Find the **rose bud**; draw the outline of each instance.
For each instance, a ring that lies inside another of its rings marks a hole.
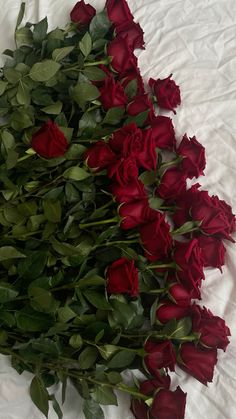
[[[142,200],[132,201],[132,202],[121,204],[119,208],[119,214],[122,220],[120,227],[124,230],[132,229],[149,221],[149,220],[153,220],[156,216],[156,211],[150,208],[147,198]]]
[[[133,53],[133,52],[129,46],[127,38],[117,37],[108,44],[107,48],[107,52],[108,56],[112,57],[111,65],[114,71],[120,73],[120,77],[122,78],[125,73],[130,70],[138,68],[137,67],[137,59]]]
[[[171,118],[164,116],[156,116],[156,117],[152,119],[151,124],[150,123],[152,130],[156,146],[157,147],[161,149],[168,149],[172,151],[174,149],[176,142],[174,129],[173,124]]]
[[[138,200],[142,200],[147,198],[147,192],[145,189],[144,185],[140,180],[136,179],[135,179],[124,185],[117,184],[113,183],[110,187],[111,192],[115,198],[118,203],[126,203]]]
[[[147,405],[144,401],[141,401],[137,399],[132,399],[130,408],[133,414],[136,419],[150,419],[149,413],[149,409]]]
[[[127,111],[128,115],[132,116],[136,116],[146,111],[148,112],[147,117],[145,123],[151,123],[151,122],[155,116],[153,104],[150,99],[148,95],[149,94],[142,94],[144,95],[137,96],[133,99],[134,100],[128,104]]]
[[[178,154],[183,157],[181,165],[182,170],[186,173],[187,177],[191,179],[194,177],[198,177],[203,174],[203,170],[204,170],[206,165],[205,152],[205,148],[196,140],[195,136],[189,139],[186,134],[185,134],[177,150]]]
[[[120,258],[111,264],[108,268],[106,272],[107,284],[107,292],[110,294],[121,294],[125,293],[129,294],[134,297],[138,295],[139,291],[138,290],[138,271],[134,264],[134,260],[129,260],[126,258]]]
[[[155,379],[147,380],[146,380],[140,384],[140,392],[146,395],[151,395],[155,393],[157,389],[164,388],[169,389],[170,385],[170,378],[168,374],[160,375],[158,376],[157,372],[155,375],[156,377]]]
[[[190,305],[191,301],[191,297],[189,293],[181,284],[177,283],[171,283],[169,287],[168,294],[170,298],[173,302],[179,306],[183,307],[187,307]]]
[[[119,183],[120,185],[124,185],[128,183],[133,179],[138,177],[138,168],[135,159],[131,157],[126,157],[128,158],[122,158],[118,159],[115,163],[111,164],[107,169],[107,173],[108,177],[112,179],[112,181]]]
[[[96,171],[100,171],[106,168],[111,164],[115,164],[115,162],[117,159],[116,155],[115,155],[111,149],[108,144],[106,144],[103,140],[99,140],[86,151],[83,157],[85,161],[86,159],[86,164],[92,169]]]
[[[142,29],[139,24],[140,23],[130,22],[124,22],[115,27],[116,28],[115,33],[119,36],[125,38],[127,38],[128,44],[132,50],[139,49],[145,49],[144,46],[144,39],[143,37],[144,33]]]
[[[199,245],[202,250],[203,266],[206,267],[214,267],[219,269],[222,271],[221,267],[224,265],[225,254],[226,250],[222,240],[219,239],[215,237],[203,235],[201,235],[197,237],[197,238]]]
[[[203,267],[203,262],[202,253],[200,248],[196,239],[192,239],[191,241],[187,242],[181,242],[175,241],[175,245],[173,257],[178,267],[177,266],[176,276],[178,280],[186,289],[190,294],[192,298],[196,298],[200,299],[200,289],[201,283],[204,278]]]
[[[96,9],[89,4],[85,4],[84,0],[80,0],[82,1],[77,2],[70,14],[71,20],[73,22],[78,23],[81,25],[88,25],[96,13]]]
[[[192,323],[192,331],[200,334],[200,343],[205,346],[209,348],[216,348],[225,350],[229,342],[228,336],[230,336],[230,329],[226,326],[225,321],[221,318],[212,314],[210,310],[209,310],[204,307],[202,308],[196,304],[191,307]]]
[[[109,20],[116,26],[121,24],[125,22],[132,22],[133,20],[133,16],[130,10],[126,0],[107,0],[106,3],[105,7],[106,7]]]
[[[168,322],[173,319],[179,320],[183,318],[184,317],[189,316],[189,307],[185,306],[186,307],[180,306],[179,306],[168,301],[169,300],[165,300],[161,302],[156,311],[156,316],[159,321],[163,324],[167,323]]]
[[[32,148],[41,156],[45,158],[52,158],[59,157],[64,155],[68,147],[68,143],[63,133],[59,128],[53,121],[50,120],[44,124],[39,130],[34,133],[32,137],[31,144]]]
[[[160,184],[156,190],[156,193],[162,198],[166,200],[174,200],[186,190],[186,176],[184,172],[179,169],[175,167],[173,167],[166,170],[161,179],[161,180]]]
[[[166,389],[163,389],[156,393],[154,400],[150,409],[150,418],[167,419],[184,419],[185,413],[186,398],[187,394],[183,392],[179,386],[178,386],[175,391],[171,391]]]
[[[159,343],[160,342],[154,342],[149,339],[145,344],[144,348],[147,354],[144,358],[145,365],[150,373],[155,376],[159,377],[160,375],[158,370],[164,368],[168,368],[172,371],[174,371],[176,362],[176,356],[173,345],[170,340],[163,341]]]
[[[124,89],[120,83],[114,81],[116,80],[112,77],[107,77],[104,82],[102,86],[102,87],[99,88],[100,92],[100,96],[99,99],[101,102],[104,109],[104,110],[108,110],[111,108],[116,107],[120,107],[125,106],[127,102],[127,98],[125,94]]]
[[[206,350],[199,347],[191,343],[185,343],[181,345],[179,354],[181,361],[179,361],[179,366],[186,372],[194,377],[205,385],[207,385],[207,382],[212,382],[214,370],[214,368],[217,362],[217,349]]]
[[[148,260],[153,261],[164,259],[167,257],[172,247],[172,237],[170,234],[170,228],[169,224],[165,220],[165,215],[155,210],[155,219],[141,226],[140,231],[140,235],[141,241],[145,251],[145,256]]]
[[[176,113],[174,109],[181,103],[180,91],[179,86],[177,86],[174,80],[171,80],[172,74],[170,76],[164,79],[159,79],[155,80],[151,78],[149,81],[149,85],[152,89],[153,90],[157,100],[157,102],[160,108],[162,108],[173,111],[175,113]]]

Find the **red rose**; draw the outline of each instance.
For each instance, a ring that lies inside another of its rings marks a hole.
[[[137,296],[139,291],[138,290],[138,271],[134,264],[134,260],[129,260],[125,258],[120,258],[111,264],[108,268],[106,273],[107,283],[107,291],[109,294],[126,293],[132,296]]]
[[[147,259],[151,261],[155,261],[161,259],[165,259],[168,255],[171,249],[172,245],[172,238],[170,234],[170,228],[169,224],[165,220],[165,215],[159,212],[155,211],[156,215],[154,220],[140,227],[140,236],[142,244],[145,250],[145,255]]]
[[[180,319],[189,315],[189,307],[185,306],[179,306],[168,301],[169,300],[165,300],[160,303],[160,304],[156,311],[156,316],[159,321],[163,324],[167,323],[168,322],[173,319],[179,320]]]
[[[135,179],[130,182],[122,186],[118,184],[113,183],[110,187],[110,189],[115,198],[118,203],[125,203],[134,201],[139,199],[143,199],[147,198],[147,193],[145,189],[144,185],[140,180],[136,179]]]
[[[108,16],[110,21],[116,26],[125,22],[132,22],[133,20],[133,16],[130,10],[126,0],[107,0],[106,3],[105,8],[106,6]]]
[[[133,53],[133,52],[129,46],[128,41],[126,38],[118,37],[111,41],[108,45],[107,50],[107,54],[112,57],[111,65],[114,70],[119,73],[120,73],[120,77],[124,77],[126,72],[137,68],[137,59]]]
[[[172,167],[165,171],[161,179],[161,180],[160,184],[156,190],[157,194],[162,198],[166,200],[174,200],[186,190],[186,175],[179,169],[175,167]]]
[[[140,200],[134,201],[120,205],[119,210],[119,215],[121,216],[122,220],[120,227],[124,230],[132,229],[149,221],[149,220],[153,220],[156,216],[156,211],[150,208],[147,198],[142,200]]]
[[[81,25],[88,25],[94,16],[95,16],[96,12],[95,8],[93,7],[89,4],[85,4],[84,0],[80,0],[82,1],[77,2],[70,14],[71,20],[73,22],[78,23]]]
[[[173,124],[171,118],[169,118],[165,116],[156,116],[156,117],[152,119],[151,124],[152,131],[156,146],[157,147],[161,149],[167,149],[172,150],[175,146],[176,142],[174,129]]]
[[[219,209],[224,215],[224,216],[226,219],[229,226],[229,232],[232,233],[236,231],[236,218],[234,214],[232,213],[232,209],[230,205],[229,205],[223,200],[221,200],[217,197],[219,196],[212,196],[212,201],[215,207]]]
[[[173,220],[175,224],[176,227],[179,227],[183,225],[186,221],[190,221],[191,219],[190,213],[191,207],[199,192],[198,188],[201,186],[199,184],[195,184],[189,189],[185,191],[175,199],[176,208],[175,212],[173,216]]]
[[[68,147],[68,143],[63,133],[59,128],[53,121],[49,120],[48,122],[43,125],[38,131],[34,133],[32,137],[31,144],[32,148],[41,156],[47,158],[53,158],[58,157],[64,155]]]
[[[147,170],[155,170],[157,165],[157,155],[155,142],[152,133],[152,129],[145,129],[147,130],[143,130],[142,135],[143,133],[142,140],[142,147],[140,151],[136,156],[137,162],[138,165]]]
[[[222,271],[221,267],[224,265],[225,261],[224,262],[225,254],[226,250],[222,240],[218,239],[214,237],[203,235],[201,235],[197,237],[197,238],[199,245],[202,250],[203,266],[206,267],[214,267],[219,269]]]
[[[153,90],[157,100],[157,102],[160,108],[162,108],[170,110],[176,113],[174,109],[181,103],[180,91],[179,86],[177,86],[174,80],[171,80],[172,74],[170,76],[164,79],[159,79],[155,80],[151,78],[149,81],[149,85]]]
[[[191,241],[187,242],[179,242],[175,241],[174,253],[173,257],[178,267],[176,272],[176,276],[178,280],[189,292],[192,298],[200,298],[200,289],[202,279],[204,279],[202,253],[200,248],[196,239],[192,239]]]
[[[132,399],[130,408],[133,414],[136,419],[152,419],[149,415],[149,409],[147,405],[144,401],[141,401],[137,399]]]
[[[205,350],[191,343],[185,343],[181,345],[180,352],[180,356],[181,360],[178,365],[186,372],[191,375],[204,384],[207,385],[207,382],[212,382],[214,370],[214,368],[217,362],[217,349]]]
[[[143,141],[141,128],[140,130],[134,122],[130,124],[126,125],[115,131],[109,141],[109,145],[113,151],[117,154],[121,154],[122,156],[127,157],[131,155],[137,156],[141,151],[143,147],[142,143]]]
[[[157,373],[157,378],[160,375],[158,370],[164,368],[168,368],[172,371],[174,371],[176,362],[176,356],[173,345],[170,340],[163,341],[159,343],[149,340],[145,344],[144,348],[147,354],[144,358],[145,365],[150,373],[155,376]]]
[[[158,376],[154,379],[146,380],[140,384],[140,392],[146,395],[151,395],[155,393],[157,389],[164,388],[169,389],[170,385],[170,378],[168,374],[167,375],[163,374],[165,375],[160,375]]]
[[[228,336],[230,336],[230,329],[226,326],[225,321],[221,318],[212,314],[210,310],[209,310],[204,307],[202,308],[196,304],[191,307],[192,323],[192,331],[200,334],[200,343],[208,348],[216,348],[225,350],[229,342]]]
[[[138,168],[135,159],[132,157],[124,158],[122,157],[110,166],[108,167],[107,171],[108,177],[112,179],[115,182],[119,183],[120,185],[124,185],[128,183],[133,179],[138,177]]]
[[[132,50],[137,49],[145,49],[144,46],[144,39],[143,37],[144,33],[142,29],[139,24],[140,23],[130,22],[124,22],[120,24],[117,26],[115,31],[118,36],[125,38],[127,38],[128,44]]]
[[[169,287],[168,294],[170,298],[173,302],[179,306],[183,307],[187,307],[190,305],[191,301],[191,297],[189,293],[181,284],[177,283],[171,283]]]
[[[99,99],[101,102],[104,109],[104,110],[108,110],[111,108],[116,107],[120,107],[125,106],[127,102],[127,98],[125,94],[124,89],[120,83],[115,81],[114,77],[107,77],[104,82],[102,86],[99,90],[100,90],[100,95]]]
[[[99,140],[86,151],[83,157],[89,167],[97,171],[103,170],[105,168],[116,161],[116,156],[111,149],[108,144],[106,144],[103,140]]]
[[[156,393],[154,400],[150,409],[150,419],[184,419],[185,413],[186,398],[187,394],[182,391],[179,386],[175,391],[171,391],[166,389],[163,389]]]
[[[205,154],[205,148],[196,140],[195,136],[189,139],[186,134],[185,134],[177,150],[178,154],[183,157],[183,162],[182,160],[181,166],[182,170],[186,173],[187,177],[191,179],[194,177],[198,177],[203,174],[203,169],[204,171],[206,163]]]
[[[155,116],[153,104],[149,98],[148,94],[144,94],[135,97],[132,102],[130,102],[127,108],[127,111],[128,115],[132,116],[136,116],[143,112],[147,111],[147,118],[145,122],[151,123],[152,120]]]

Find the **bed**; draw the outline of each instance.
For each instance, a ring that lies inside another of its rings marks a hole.
[[[172,72],[174,79],[181,89],[182,103],[175,115],[165,112],[161,114],[173,117],[177,138],[181,139],[183,134],[194,135],[206,147],[207,165],[205,176],[200,179],[200,184],[212,194],[216,194],[230,204],[236,213],[236,191],[235,187],[236,175],[236,43],[236,0],[137,0],[128,0],[136,21],[140,23],[145,33],[146,50],[137,52],[142,74],[146,82],[151,78],[165,78]],[[215,372],[214,381],[207,388],[180,370],[172,378],[173,389],[178,385],[188,393],[185,419],[200,419],[210,415],[212,419],[235,419],[236,415],[235,396],[236,392],[236,283],[234,278],[236,271],[236,246],[232,243],[226,242],[227,252],[226,263],[222,273],[216,269],[206,270],[206,279],[203,285],[201,304],[206,306],[216,315],[223,317],[231,329],[231,342],[226,352],[218,351],[219,360]],[[30,380],[30,374],[19,375],[11,367],[7,357],[0,355],[0,419],[40,419],[44,417],[33,405],[28,394],[28,387]],[[47,15],[50,27],[65,25],[68,20],[69,12],[75,4],[75,0],[26,0],[26,20],[32,22],[38,21]],[[0,0],[1,15],[0,20],[0,50],[13,47],[13,33],[21,0]],[[82,419],[83,415],[79,396],[72,387],[68,387],[67,400],[62,408],[65,419]],[[119,394],[119,407],[104,407],[105,417],[111,419],[133,419],[129,407],[129,398],[125,395]],[[99,10],[104,6],[105,0],[90,0],[91,4]],[[49,418],[54,419],[57,415],[50,409]],[[60,401],[60,386],[55,389]]]

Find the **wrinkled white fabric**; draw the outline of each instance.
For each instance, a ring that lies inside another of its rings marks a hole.
[[[236,194],[235,190],[236,172],[236,31],[236,0],[129,0],[129,5],[136,19],[141,25],[145,32],[146,50],[138,52],[140,67],[146,83],[149,78],[167,77],[171,72],[175,81],[181,86],[182,104],[177,110],[177,116],[164,113],[173,117],[176,129],[177,138],[181,139],[183,134],[194,135],[206,147],[207,165],[205,176],[200,179],[200,183],[212,194],[216,194],[230,203],[236,213]],[[212,310],[217,315],[224,317],[232,332],[231,343],[225,353],[219,351],[218,361],[213,382],[207,388],[180,370],[177,375],[173,375],[173,390],[178,384],[188,393],[186,413],[186,419],[201,419],[209,416],[213,419],[235,419],[236,415],[236,333],[236,245],[227,242],[227,262],[222,275],[219,270],[206,270],[206,278],[202,290],[202,303]],[[11,368],[7,357],[0,356],[0,419],[42,419],[43,415],[32,404],[27,390],[30,382],[30,374],[19,375]],[[69,12],[75,4],[75,0],[26,0],[26,21],[35,22],[47,15],[50,28],[63,25],[68,21]],[[13,32],[21,0],[0,0],[0,50],[14,47]],[[81,401],[74,389],[69,387],[67,393],[67,400],[62,409],[65,419],[83,419]],[[119,407],[104,407],[105,419],[131,419],[132,415],[129,410],[129,398],[125,395],[119,395]],[[99,10],[103,7],[105,0],[90,0],[91,4]],[[56,419],[55,413],[50,409],[49,419]],[[58,388],[58,398],[60,401],[60,389]]]

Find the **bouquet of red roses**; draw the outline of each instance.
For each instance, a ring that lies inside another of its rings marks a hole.
[[[216,196],[211,196],[192,180],[191,187],[186,182],[202,175],[205,167],[205,150],[195,137],[190,138],[185,134],[180,142],[176,140],[171,117],[158,115],[159,107],[174,112],[181,101],[180,90],[170,75],[166,79],[149,80],[149,92],[145,90],[134,49],[144,48],[143,31],[134,18],[125,0],[107,0],[104,10],[98,12],[82,0],[77,3],[71,12],[71,21],[65,29],[56,28],[48,33],[47,17],[35,25],[28,22],[21,27],[26,5],[22,3],[15,31],[16,49],[3,52],[8,58],[0,74],[0,108],[1,172],[0,220],[1,230],[0,258],[1,268],[0,297],[0,353],[11,356],[12,366],[20,373],[27,370],[33,374],[30,389],[31,399],[47,418],[50,401],[58,417],[62,418],[61,407],[50,388],[55,383],[62,382],[62,404],[65,399],[67,381],[71,381],[84,400],[83,410],[86,418],[105,418],[100,405],[118,404],[115,389],[131,395],[131,411],[137,419],[184,419],[186,395],[179,386],[173,390],[168,372],[178,366],[204,384],[212,381],[218,349],[226,350],[230,331],[223,320],[198,304],[205,267],[221,268],[224,263],[225,249],[224,240],[234,241],[231,234],[235,231],[235,217],[229,205]],[[140,371],[139,380],[134,374],[132,383],[127,383],[122,373],[126,368]]]

